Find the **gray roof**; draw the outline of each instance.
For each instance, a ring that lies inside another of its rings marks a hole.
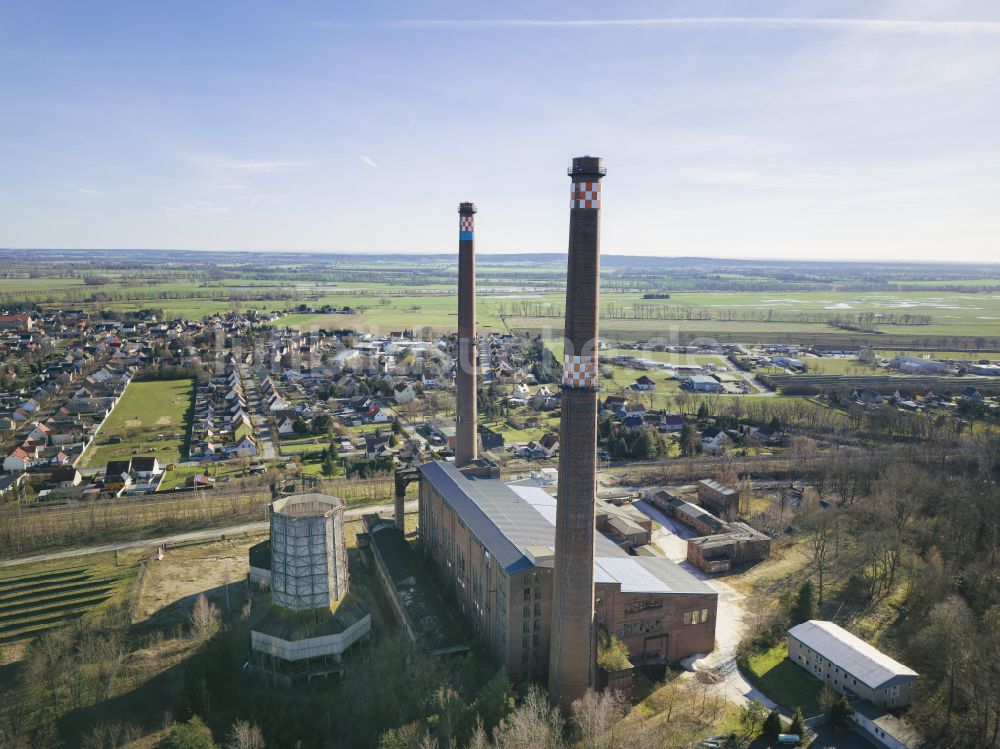
[[[873,646],[832,622],[817,620],[810,620],[789,629],[788,634],[874,690],[887,686],[917,678],[918,673],[896,661]]]
[[[738,494],[738,491],[734,488],[721,483],[713,479],[704,479],[697,482],[717,492],[728,496]]]
[[[424,463],[418,468],[509,575],[536,566],[551,566],[543,550],[554,552],[556,507],[557,500],[543,489],[532,486],[512,486],[496,479],[467,478],[450,462]],[[620,583],[623,592],[670,593],[716,595],[712,588],[665,557],[632,557],[599,532],[595,537],[595,582]]]
[[[419,471],[431,483],[449,505],[462,519],[476,537],[509,574],[533,565],[522,551],[527,546],[552,546],[554,536],[550,524],[531,506],[521,500],[510,487],[498,480],[467,479],[452,463],[439,461],[420,464]]]
[[[872,724],[909,749],[920,749],[929,746],[915,729],[909,723],[896,717],[890,712],[883,708],[874,705],[866,700],[861,700],[854,703],[853,707],[856,714],[860,714]]]

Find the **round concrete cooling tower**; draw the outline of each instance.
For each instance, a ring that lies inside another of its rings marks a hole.
[[[339,498],[319,493],[294,495],[276,500],[270,506],[271,542],[271,579],[272,601],[274,605],[292,611],[301,611],[335,608],[338,602],[346,596],[348,591],[348,567],[343,525],[344,502]]]

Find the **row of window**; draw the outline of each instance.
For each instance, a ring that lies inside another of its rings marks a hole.
[[[624,637],[634,636],[638,634],[655,633],[660,631],[662,626],[661,620],[646,620],[635,622],[627,622],[620,631]]]
[[[684,612],[683,617],[683,621],[684,625],[690,625],[704,623],[708,621],[709,613],[709,609],[706,609]]]
[[[523,608],[523,618],[526,619],[530,618],[532,615],[532,610],[530,604],[525,604]],[[542,614],[542,605],[540,602],[536,602],[533,609],[535,617],[540,617]]]

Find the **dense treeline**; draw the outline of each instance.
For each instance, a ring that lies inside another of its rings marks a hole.
[[[793,323],[804,324],[824,324],[869,332],[874,325],[930,325],[933,321],[932,316],[921,314],[903,314],[866,312],[855,314],[785,311],[768,308],[747,310],[727,308],[713,309],[698,307],[640,303],[630,305],[607,303],[602,306],[600,314],[601,319],[635,320],[693,321]],[[563,318],[564,307],[547,302],[528,300],[519,300],[509,304],[502,302],[498,305],[499,314],[513,317],[550,318]]]
[[[814,476],[815,497],[793,518],[787,517],[809,560],[807,583],[816,586],[817,604],[814,611],[796,614],[799,597],[787,595],[784,605],[758,623],[743,646],[743,654],[779,643],[787,626],[817,615],[850,627],[920,673],[918,695],[909,716],[934,747],[996,747],[1000,741],[1000,613],[1000,438],[991,432],[974,440],[927,440],[907,450],[877,454],[853,451],[823,460]],[[873,611],[892,611],[891,619],[872,617]]]

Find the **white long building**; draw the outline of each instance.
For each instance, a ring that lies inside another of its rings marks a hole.
[[[876,705],[889,709],[907,706],[912,702],[918,678],[917,673],[841,627],[829,621],[811,620],[788,629],[788,650],[790,659],[828,685],[831,689],[852,699],[866,700]]]

